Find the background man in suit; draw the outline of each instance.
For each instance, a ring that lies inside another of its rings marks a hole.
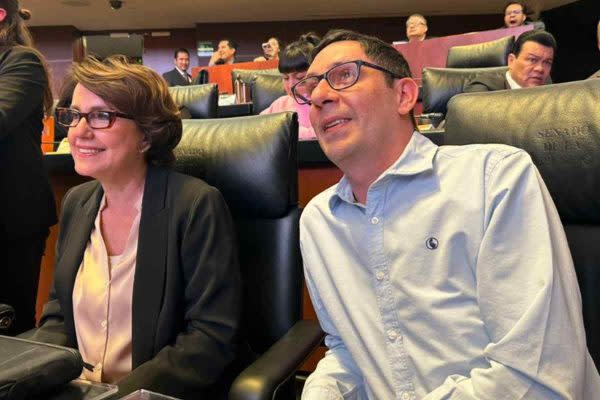
[[[189,51],[184,48],[178,48],[174,53],[174,60],[175,68],[172,70],[167,72],[162,75],[164,79],[165,79],[169,86],[183,86],[190,85],[192,80],[190,75],[187,71],[190,62],[190,58]]]
[[[508,56],[508,71],[503,75],[501,74],[476,78],[465,85],[464,92],[475,92],[522,88],[539,86],[546,83],[550,75],[557,46],[555,39],[550,33],[540,30],[534,30],[522,33],[515,42],[512,52]]]
[[[235,41],[228,39],[224,39],[219,42],[217,50],[212,55],[208,65],[211,66],[223,64],[233,64],[235,61],[235,57],[237,50],[238,45]]]

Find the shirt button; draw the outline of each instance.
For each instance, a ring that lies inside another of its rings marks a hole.
[[[104,328],[107,326],[107,322],[108,321],[105,320],[101,321],[101,325],[103,329]]]
[[[411,394],[407,392],[403,392],[401,396],[401,399],[404,400],[410,400],[411,398]]]
[[[379,270],[376,274],[376,279],[380,281],[384,279],[385,275],[384,272],[380,271]]]
[[[374,217],[372,218],[371,219],[371,223],[375,225],[379,223],[379,219],[378,217]]]
[[[394,330],[389,330],[388,333],[388,337],[391,341],[395,341],[397,339],[398,335],[396,331]]]

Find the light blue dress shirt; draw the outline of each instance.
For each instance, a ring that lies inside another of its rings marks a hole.
[[[358,204],[346,179],[312,199],[301,217],[301,244],[307,285],[329,349],[307,381],[302,396],[303,400],[352,399],[590,399],[600,399],[600,378],[586,347],[579,290],[563,228],[549,193],[526,151],[502,145],[437,146],[416,132],[404,152],[369,188],[366,205]]]

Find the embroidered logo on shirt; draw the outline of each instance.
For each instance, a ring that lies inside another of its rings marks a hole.
[[[427,239],[425,243],[427,248],[431,250],[433,250],[437,249],[439,244],[437,239],[435,237],[431,237]]]

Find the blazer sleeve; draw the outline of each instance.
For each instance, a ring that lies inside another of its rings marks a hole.
[[[233,225],[227,206],[219,191],[209,187],[192,206],[179,249],[181,263],[180,268],[185,281],[184,297],[185,301],[185,325],[172,344],[163,348],[150,360],[140,365],[118,383],[120,395],[143,388],[183,398],[209,396],[212,387],[219,379],[228,365],[234,358],[233,340],[238,328],[241,304],[241,287]]]
[[[12,48],[1,55],[0,64],[0,140],[5,140],[10,133],[19,133],[15,128],[21,125],[42,103],[45,89],[48,85],[47,76],[41,61],[35,53],[25,48]]]

